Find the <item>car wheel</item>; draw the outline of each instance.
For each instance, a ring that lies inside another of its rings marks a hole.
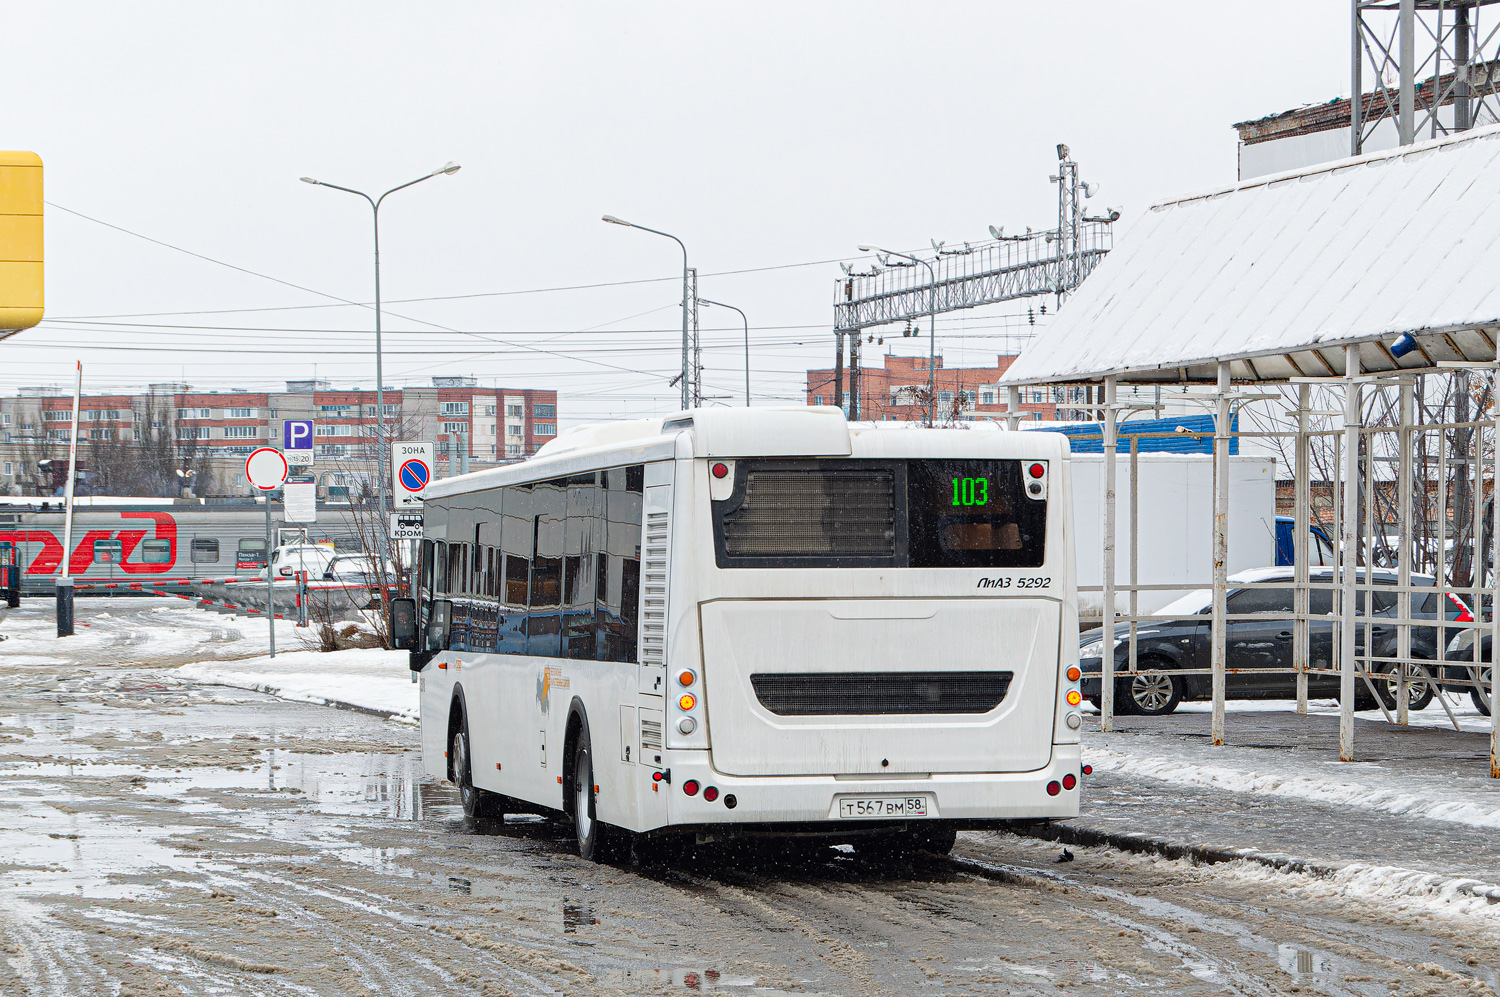
[[[504,797],[475,787],[472,782],[471,759],[466,716],[454,734],[450,752],[454,782],[458,789],[462,807],[467,817],[474,819],[504,820]]]
[[[1125,696],[1119,697],[1132,713],[1147,716],[1160,716],[1172,713],[1182,700],[1183,685],[1181,677],[1162,674],[1147,675],[1143,674],[1122,680]],[[1163,669],[1171,666],[1160,659],[1146,658],[1139,661],[1138,666],[1143,669]]]
[[[1479,670],[1478,687],[1470,690],[1471,699],[1476,709],[1485,716],[1489,716],[1491,712],[1490,701],[1490,692],[1492,680],[1492,669],[1489,665]]]
[[[589,739],[586,728],[580,734],[574,756],[573,779],[573,823],[580,856],[584,859],[601,863],[616,861],[628,850],[627,833],[597,819],[595,786]]]
[[[1433,701],[1435,691],[1432,682],[1423,675],[1423,668],[1413,662],[1402,666],[1409,685],[1408,694],[1409,698],[1408,705],[1409,710],[1423,710]],[[1398,703],[1399,689],[1398,673],[1395,665],[1388,665],[1382,669],[1383,677],[1376,679],[1375,684],[1387,709],[1395,709]]]

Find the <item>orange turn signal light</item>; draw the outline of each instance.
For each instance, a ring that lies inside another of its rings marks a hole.
[[[1082,698],[1080,692],[1077,690],[1070,690],[1067,694],[1066,699],[1069,705],[1074,706],[1080,705]]]
[[[1080,680],[1081,676],[1081,670],[1076,666],[1070,666],[1066,673],[1068,680],[1075,682]]]
[[[696,681],[696,676],[694,672],[690,670],[684,670],[679,674],[678,679],[679,683],[685,687],[690,686]]]
[[[685,693],[679,698],[678,705],[684,711],[690,711],[696,706],[696,697],[689,693]]]

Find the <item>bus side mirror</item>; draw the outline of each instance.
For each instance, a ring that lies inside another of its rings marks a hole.
[[[398,650],[417,650],[416,606],[414,600],[406,598],[391,601],[389,633],[392,648]]]
[[[426,651],[442,651],[448,649],[452,606],[452,602],[448,600],[434,600],[432,604],[431,618],[427,626]]]

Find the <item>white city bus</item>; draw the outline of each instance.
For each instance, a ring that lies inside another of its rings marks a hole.
[[[611,858],[629,843],[667,845],[744,833],[822,835],[869,853],[951,848],[956,828],[1077,815],[1080,774],[1076,598],[1070,533],[1068,443],[1060,434],[851,427],[836,408],[697,410],[667,418],[588,427],[566,434],[523,463],[439,481],[428,487],[415,600],[393,602],[392,632],[420,674],[422,755],[427,773],[456,782],[466,813],[476,818],[530,810],[570,814],[584,857]]]

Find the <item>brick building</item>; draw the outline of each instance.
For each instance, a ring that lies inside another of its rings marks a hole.
[[[361,495],[375,487],[376,393],[373,389],[334,390],[324,381],[289,381],[284,392],[194,391],[186,384],[152,384],[146,392],[130,395],[84,395],[79,406],[79,460],[100,489],[112,490],[111,477],[132,482],[135,492],[150,478],[153,490],[177,492],[174,483],[199,495],[244,495],[243,458],[259,446],[280,446],[282,421],[311,418],[315,423],[315,465],[324,496]],[[557,434],[557,393],[551,390],[481,387],[473,377],[437,377],[431,386],[385,390],[386,422],[397,439],[435,440],[438,477],[525,458]],[[56,388],[30,388],[0,399],[0,494],[51,493],[56,464],[67,456],[72,396]]]
[[[862,367],[859,373],[860,417],[867,420],[922,421],[927,416],[928,358],[884,355],[882,367]],[[1018,357],[1000,354],[994,367],[945,368],[942,356],[936,357],[934,379],[936,395],[935,420],[941,422],[1002,418],[1006,405],[1007,389],[999,384],[1000,377]],[[1093,411],[1087,409],[1095,390],[1089,386],[1060,385],[1056,386],[1029,386],[1022,389],[1021,408],[1028,418],[1047,421],[1089,418]],[[831,368],[807,371],[806,402],[810,405],[834,405],[835,371]],[[848,412],[849,370],[844,371],[844,409]]]

